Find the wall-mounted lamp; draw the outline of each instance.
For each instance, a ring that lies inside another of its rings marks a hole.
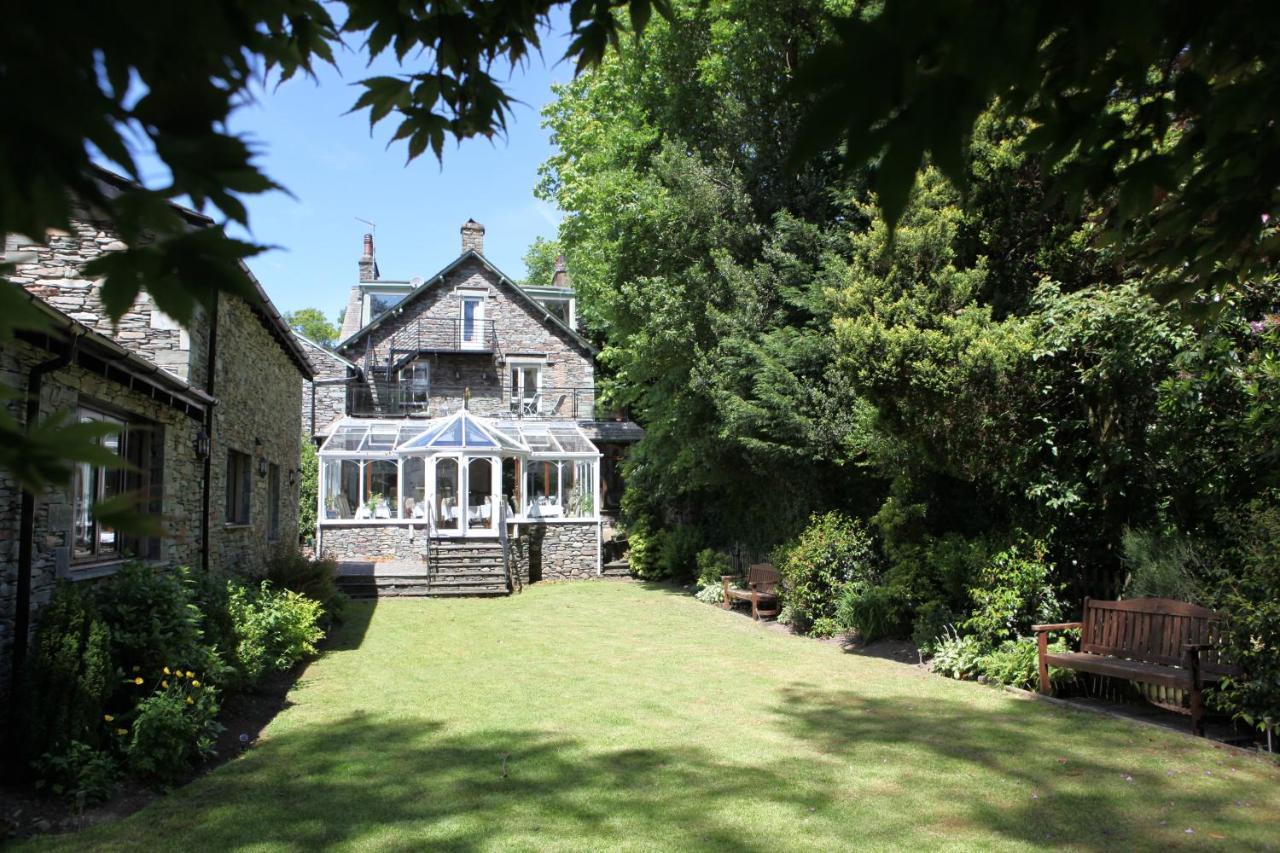
[[[210,437],[202,426],[198,431],[193,440],[193,448],[198,459],[202,460],[207,459],[210,453]]]
[[[291,488],[297,484],[298,472],[296,468],[289,469],[289,474],[288,483]]]
[[[258,472],[260,477],[266,477],[268,470],[268,465],[263,444],[260,438],[255,438],[255,455],[257,456]]]

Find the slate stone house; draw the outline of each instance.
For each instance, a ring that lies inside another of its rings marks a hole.
[[[105,446],[134,464],[131,472],[80,464],[70,481],[37,494],[25,493],[0,470],[0,693],[8,686],[13,668],[57,580],[87,581],[109,575],[131,558],[257,574],[271,556],[297,547],[298,470],[301,438],[301,379],[312,377],[306,354],[248,268],[243,269],[255,297],[249,300],[223,294],[185,328],[159,310],[144,292],[117,325],[111,322],[101,304],[98,283],[82,277],[81,270],[90,259],[125,247],[97,213],[81,204],[71,231],[29,237],[5,235],[3,262],[14,264],[7,287],[19,286],[50,322],[47,331],[21,334],[0,348],[0,371],[5,385],[25,396],[8,404],[9,414],[21,424],[61,412],[84,421],[104,421],[121,426],[121,433],[102,440]],[[164,536],[133,538],[95,521],[91,511],[96,502],[126,493],[137,495],[141,509],[160,518]],[[213,222],[193,211],[179,209],[191,229],[209,227]],[[107,192],[127,181],[103,170],[94,175]]]
[[[576,328],[576,300],[562,261],[553,280],[540,286],[520,285],[497,269],[484,255],[484,227],[470,220],[461,227],[461,253],[432,276],[405,280],[381,279],[371,235],[365,237],[359,280],[350,291],[340,340],[333,352],[309,352],[317,379],[304,387],[303,416],[321,450],[317,552],[346,562],[417,561],[436,549],[460,548],[478,561],[505,536],[512,542],[513,571],[525,579],[597,577],[622,486],[615,467],[627,446],[642,435],[635,423],[599,410],[596,403],[594,347]]]

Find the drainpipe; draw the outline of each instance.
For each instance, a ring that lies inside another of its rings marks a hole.
[[[214,415],[215,406],[211,405],[206,409],[204,430],[209,440],[209,451],[205,457],[203,467],[201,535],[201,566],[204,573],[209,572],[210,550],[211,477],[213,449]],[[217,341],[220,296],[215,293],[211,311],[207,361],[206,392],[210,397],[214,396],[216,371]]]
[[[12,653],[12,683],[15,688],[26,659],[29,641],[34,542],[35,494],[29,489],[24,489],[21,496],[18,567],[14,643]],[[32,368],[28,375],[25,429],[28,435],[32,434],[38,421],[44,375],[68,366],[73,359],[79,335],[73,334],[67,349],[61,354]]]

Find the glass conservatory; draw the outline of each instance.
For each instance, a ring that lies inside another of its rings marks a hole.
[[[486,419],[464,409],[446,418],[424,421],[344,419],[320,448],[319,524],[424,525],[440,535],[495,536],[504,503],[509,521],[593,521],[598,519],[600,452],[576,423]]]

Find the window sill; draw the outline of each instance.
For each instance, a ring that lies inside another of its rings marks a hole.
[[[250,529],[253,524],[245,522],[247,523],[224,523],[223,528],[225,530],[235,530]]]
[[[66,579],[73,582],[92,580],[113,575],[128,561],[123,558],[116,558],[112,560],[80,563],[72,563],[67,570]]]

